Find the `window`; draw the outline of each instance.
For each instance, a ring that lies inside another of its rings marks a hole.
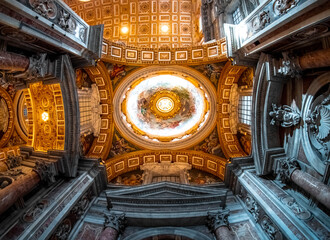
[[[243,17],[241,13],[239,6],[233,13],[233,21],[235,25],[236,23],[236,25],[240,23],[243,19]]]
[[[239,111],[239,121],[244,124],[251,125],[251,112],[252,96],[240,96],[238,109]]]

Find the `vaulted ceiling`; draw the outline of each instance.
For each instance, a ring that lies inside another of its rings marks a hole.
[[[104,38],[114,42],[121,42],[127,45],[139,47],[157,48],[166,47],[174,48],[183,47],[189,47],[196,44],[200,39],[199,28],[199,7],[195,0],[115,0],[92,0],[88,1],[72,0],[64,0],[72,9],[90,25],[104,24]],[[124,33],[120,30],[124,27],[128,27],[128,32]],[[169,30],[165,31],[161,28],[166,25]]]

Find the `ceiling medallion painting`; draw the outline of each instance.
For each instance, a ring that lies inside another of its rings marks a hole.
[[[178,149],[184,147],[188,147],[206,137],[205,132],[209,132],[207,126],[214,126],[215,122],[215,105],[214,101],[215,91],[213,87],[203,75],[196,71],[189,68],[174,66],[166,66],[160,72],[158,67],[149,67],[141,69],[132,73],[126,77],[116,91],[114,99],[114,116],[116,124],[120,133],[133,143],[144,148],[163,149]]]

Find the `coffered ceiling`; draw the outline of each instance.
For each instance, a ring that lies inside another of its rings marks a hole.
[[[90,25],[104,24],[104,38],[116,42],[122,42],[127,45],[139,47],[157,48],[166,47],[174,48],[183,47],[188,47],[192,46],[196,37],[196,32],[199,32],[198,24],[199,14],[199,9],[194,0],[101,0],[92,0],[88,1],[72,0],[64,0],[72,9]],[[124,27],[127,27],[129,31],[124,33],[120,30]],[[164,25],[168,26],[168,31],[161,31]]]

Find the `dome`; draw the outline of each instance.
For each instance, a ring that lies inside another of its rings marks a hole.
[[[116,124],[120,132],[136,144],[144,148],[156,147],[160,148],[173,149],[182,148],[182,144],[188,147],[203,139],[204,134],[199,134],[208,125],[214,126],[215,122],[215,92],[214,87],[206,80],[204,76],[195,70],[183,67],[173,67],[167,66],[160,69],[157,67],[148,67],[135,72],[125,78],[114,95],[114,115]],[[199,135],[203,136],[199,139]]]

